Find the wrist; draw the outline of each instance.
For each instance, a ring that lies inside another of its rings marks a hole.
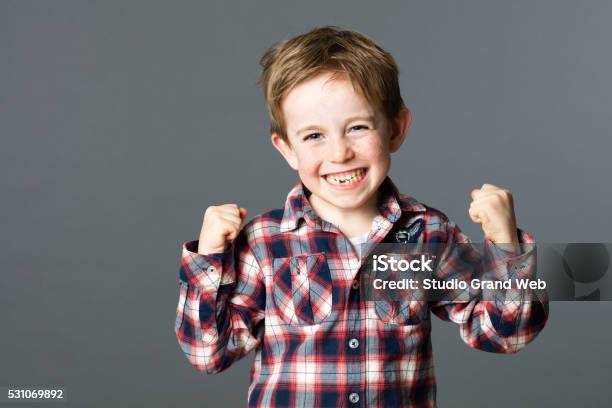
[[[520,246],[520,242],[516,230],[512,233],[508,232],[501,234],[495,236],[490,239],[492,243],[504,250],[508,252],[520,253],[521,251]]]
[[[498,234],[493,235],[490,239],[493,243],[498,244],[518,244],[520,243],[516,227],[515,229],[502,232]]]

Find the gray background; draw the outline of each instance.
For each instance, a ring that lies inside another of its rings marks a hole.
[[[206,206],[237,201],[252,215],[280,206],[297,177],[270,145],[264,99],[257,85],[259,56],[273,43],[321,24],[344,25],[368,34],[394,55],[400,67],[402,94],[415,117],[403,149],[393,156],[392,177],[402,190],[447,213],[476,241],[483,233],[468,219],[469,191],[487,181],[513,190],[519,224],[542,242],[610,242],[612,189],[609,160],[612,77],[609,41],[612,36],[612,3],[605,1],[505,1],[419,2],[154,2],[0,1],[0,185],[1,191],[0,386],[65,386],[71,406],[245,406],[251,355],[221,375],[206,376],[191,367],[172,333],[178,299],[178,265],[181,242],[197,238]],[[517,355],[498,355],[472,350],[461,342],[456,326],[434,319],[433,337],[440,406],[555,407],[602,406],[610,402],[612,364],[610,314],[612,303],[552,303],[548,326],[532,344]]]

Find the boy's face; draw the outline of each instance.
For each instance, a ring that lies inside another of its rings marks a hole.
[[[397,151],[402,143],[410,123],[410,112],[406,109],[401,111],[393,125],[353,88],[349,80],[344,77],[330,78],[332,74],[325,72],[296,85],[284,98],[282,105],[289,143],[285,142],[276,133],[272,133],[272,142],[293,169],[297,170],[301,180],[312,194],[309,199],[316,210],[329,212],[355,210],[371,211],[375,207],[378,188],[387,176],[390,166],[390,153]]]

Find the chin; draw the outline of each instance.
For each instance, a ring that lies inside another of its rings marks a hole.
[[[326,199],[327,202],[338,208],[346,210],[358,209],[365,205],[369,201],[370,196],[366,197],[363,197],[358,200],[348,198],[345,200],[338,200],[337,196],[330,199]]]

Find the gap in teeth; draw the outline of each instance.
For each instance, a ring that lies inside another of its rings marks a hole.
[[[361,169],[352,173],[342,176],[328,175],[326,178],[330,181],[336,184],[347,184],[356,181],[360,180],[365,173],[365,169]]]

